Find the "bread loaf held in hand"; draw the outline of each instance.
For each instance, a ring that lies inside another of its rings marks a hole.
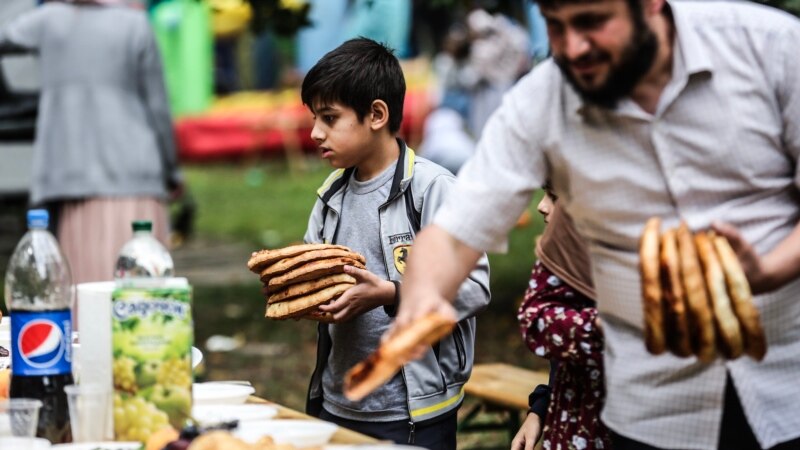
[[[344,393],[347,398],[353,401],[358,401],[388,381],[399,371],[401,367],[412,359],[414,351],[420,345],[429,346],[451,333],[456,324],[455,320],[434,312],[420,318],[382,342],[378,349],[347,372],[344,382]]]
[[[711,232],[701,231],[692,234],[684,222],[678,229],[670,229],[660,234],[660,218],[654,217],[646,223],[639,245],[644,320],[645,345],[649,352],[657,355],[668,349],[675,355],[683,357],[695,355],[703,362],[711,362],[718,352],[727,359],[734,359],[746,353],[758,362],[764,358],[767,346],[760,320],[746,277],[735,253],[726,239]]]
[[[275,319],[302,318],[329,323],[333,322],[333,315],[319,310],[317,306],[325,304],[338,298],[357,281],[345,272],[344,266],[350,265],[365,270],[365,257],[344,246],[324,244],[303,244],[277,249],[254,252],[248,262],[248,268],[259,276],[263,284],[267,303],[265,317]]]

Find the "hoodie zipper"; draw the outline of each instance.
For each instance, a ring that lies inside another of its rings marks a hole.
[[[453,338],[456,346],[457,356],[458,354],[459,368],[460,370],[464,370],[466,366],[466,357],[465,346],[463,340],[463,335],[461,329],[457,325],[453,334]]]

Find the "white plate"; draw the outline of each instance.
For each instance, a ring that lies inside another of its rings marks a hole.
[[[121,442],[108,441],[104,442],[77,443],[65,444],[60,444],[52,446],[51,449],[56,450],[139,450],[143,448],[142,444],[138,442]]]
[[[225,382],[209,382],[205,383],[193,383],[193,401],[195,405],[204,405],[213,404],[217,405],[226,404],[243,404],[249,396],[255,393],[255,389],[251,386],[223,383]]]
[[[192,417],[202,424],[212,424],[237,420],[241,422],[257,420],[267,420],[272,418],[278,413],[277,408],[267,405],[256,404],[234,405],[207,405],[195,405],[192,409]]]
[[[329,442],[332,436],[338,429],[338,425],[318,420],[267,420],[265,421],[252,421],[240,423],[239,428],[234,431],[234,435],[247,442],[254,443],[264,436],[270,436],[276,444],[290,444],[298,448],[320,446]]]
[[[51,448],[51,444],[47,439],[37,438],[9,437],[0,437],[0,449],[29,450],[47,450]]]

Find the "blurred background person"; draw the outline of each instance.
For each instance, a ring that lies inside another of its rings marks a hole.
[[[465,117],[469,115],[472,92],[481,81],[480,74],[470,62],[471,43],[469,30],[463,22],[456,22],[449,28],[442,41],[441,50],[434,56],[432,64],[438,86],[436,88],[441,97],[440,106],[456,106],[456,110]]]
[[[214,39],[214,92],[221,95],[232,93],[240,89],[240,78],[236,52],[240,37],[246,30],[252,17],[252,8],[246,0],[209,0],[211,11],[211,22]]]
[[[18,17],[0,31],[0,52],[35,51],[39,54],[41,86],[30,198],[31,205],[47,207],[51,214],[51,224],[71,265],[74,283],[112,279],[117,252],[130,236],[130,222],[135,219],[152,220],[155,236],[164,243],[168,242],[167,195],[179,196],[183,184],[179,171],[159,53],[145,13],[141,8],[129,8],[126,1],[100,0],[77,0],[70,2],[49,2]]]
[[[409,41],[411,32],[412,4],[411,0],[353,0],[349,8],[345,32],[346,38],[353,38],[361,36],[383,43],[390,48],[395,49],[400,59],[407,58],[410,52],[410,45]]]
[[[480,82],[472,92],[468,124],[474,136],[479,137],[488,118],[500,104],[505,93],[531,67],[530,46],[528,34],[522,27],[502,13],[492,14],[482,9],[474,9],[467,17],[466,22],[471,38],[469,64],[478,75]]]
[[[329,51],[337,47],[346,40],[346,36],[343,32],[342,26],[348,19],[348,0],[310,0],[311,6],[309,20],[312,25],[299,30],[297,37],[297,68],[301,74],[307,73],[313,65]]]
[[[450,93],[446,94],[438,107],[428,114],[425,121],[422,141],[420,145],[420,154],[446,168],[455,175],[460,168],[473,153],[475,146],[475,138],[467,131],[466,114],[467,103],[464,97]]]
[[[468,126],[472,93],[480,81],[479,75],[469,63],[470,47],[468,30],[463,23],[456,23],[447,30],[442,45],[442,50],[433,58],[433,67],[437,84],[437,107],[425,118],[423,137],[419,150],[420,154],[446,168],[455,175],[463,164],[472,155],[475,145],[475,140]]]
[[[436,107],[426,118],[420,151],[422,155],[445,167],[455,174],[461,166],[473,153],[476,139],[480,134],[487,119],[500,103],[505,92],[523,74],[530,68],[532,60],[528,35],[525,30],[508,16],[500,12],[493,14],[479,8],[471,11],[463,21],[457,21],[449,28],[433,61],[439,99]]]

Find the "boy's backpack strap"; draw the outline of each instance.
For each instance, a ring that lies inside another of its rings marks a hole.
[[[406,211],[408,218],[409,222],[412,226],[415,233],[419,231],[421,227],[421,212],[417,211],[416,207],[414,203],[414,199],[412,189],[410,183],[404,193],[405,199]]]
[[[328,211],[330,209],[328,205],[324,204],[322,211],[322,216],[321,225],[318,231],[318,237],[320,241],[324,243],[324,229]]]
[[[349,168],[340,173],[343,174],[330,183],[327,189],[325,189],[325,185],[322,186],[318,192],[323,203],[322,216],[321,225],[318,234],[321,241],[324,241],[324,231],[327,218],[327,214],[330,208],[328,203],[335,193],[344,187],[354,172],[355,168]],[[335,241],[338,233],[338,223],[334,234],[333,241]],[[326,180],[326,185],[330,182]],[[332,244],[335,242],[329,242]]]

